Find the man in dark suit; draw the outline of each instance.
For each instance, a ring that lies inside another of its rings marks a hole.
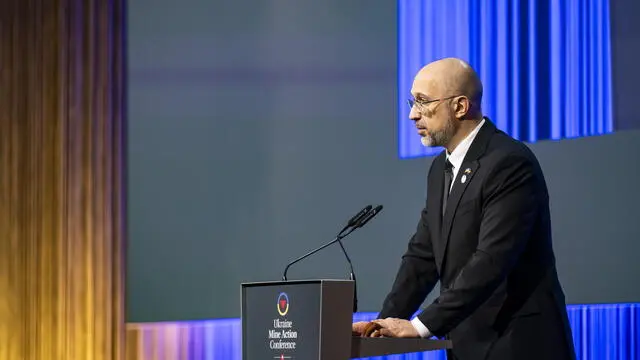
[[[385,299],[372,336],[409,337],[445,337],[452,341],[453,349],[447,353],[449,359],[466,360],[490,359],[545,360],[576,359],[563,291],[558,279],[552,245],[548,192],[542,171],[535,156],[527,147],[496,128],[481,112],[482,85],[473,69],[460,59],[447,58],[429,64],[419,71],[413,82],[410,115],[425,146],[443,146],[446,150],[433,160],[428,177],[427,200],[415,233],[410,240],[391,291]],[[413,319],[409,320],[439,280],[441,289],[439,297]],[[353,323],[353,333],[362,334],[368,322]]]

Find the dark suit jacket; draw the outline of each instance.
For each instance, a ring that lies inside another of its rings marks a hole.
[[[444,218],[441,211],[444,182],[444,152],[433,161],[428,177],[427,200],[415,233],[409,243],[391,291],[384,301],[379,318],[394,317],[410,319],[439,280],[441,289],[440,296],[417,316],[435,336],[450,338],[454,349],[448,353],[449,359],[470,360],[482,359],[555,360],[575,358],[563,291],[558,280],[552,243],[548,192],[543,174],[535,156],[527,147],[496,128],[489,120],[485,122],[474,140],[453,182]]]

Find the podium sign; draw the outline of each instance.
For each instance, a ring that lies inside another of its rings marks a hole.
[[[340,280],[306,280],[302,281],[268,282],[242,284],[242,344],[243,360],[339,360],[395,354],[449,349],[453,346],[449,340],[378,338],[367,338],[353,337],[351,331],[354,289],[354,281]]]
[[[300,359],[350,359],[351,341],[352,303],[354,287],[352,281],[340,280],[308,280],[306,281],[294,281],[255,283],[242,284],[242,326],[243,360],[254,360],[277,359],[285,360]]]

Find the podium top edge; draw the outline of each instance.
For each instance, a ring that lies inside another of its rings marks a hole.
[[[338,279],[307,279],[305,280],[298,280],[276,281],[252,282],[241,283],[241,287],[264,286],[282,285],[307,284],[335,283],[352,283],[354,280]]]

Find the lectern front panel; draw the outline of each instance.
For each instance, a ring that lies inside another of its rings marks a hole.
[[[243,294],[242,315],[243,321],[243,360],[273,359],[288,360],[317,359],[320,345],[320,328],[318,322],[320,315],[321,290],[317,283],[300,283],[292,284],[283,283],[276,285],[271,284],[247,286],[242,288]],[[251,319],[249,323],[245,323],[247,319]]]

